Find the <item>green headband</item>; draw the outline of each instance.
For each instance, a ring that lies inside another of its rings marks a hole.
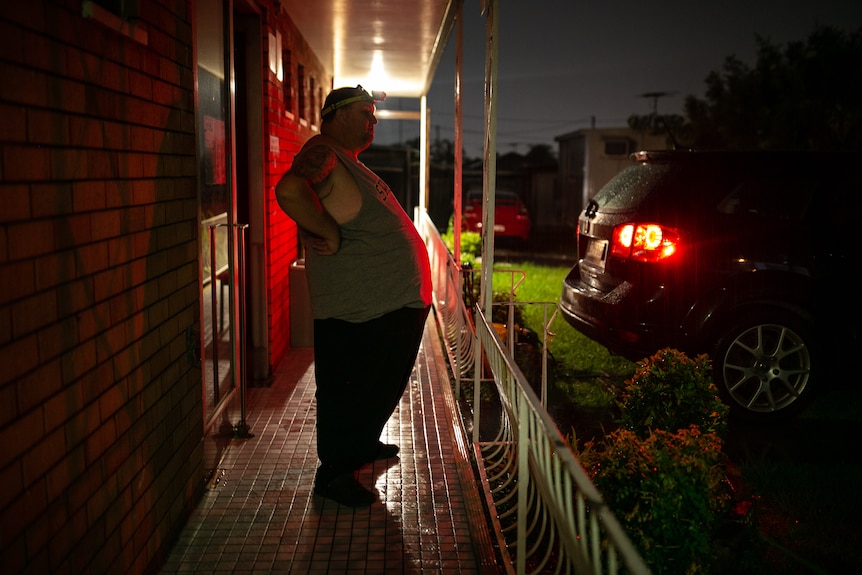
[[[363,89],[361,85],[357,85],[355,89],[361,92],[358,94],[333,103],[321,110],[321,117],[325,117],[329,114],[340,108],[356,102],[365,101],[372,102],[385,100],[386,96],[386,92],[380,92],[374,91],[370,94]]]

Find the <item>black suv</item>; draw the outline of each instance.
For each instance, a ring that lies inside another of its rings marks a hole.
[[[662,151],[634,153],[632,166],[626,167],[592,198],[578,220],[578,261],[563,282],[561,308],[568,323],[612,351],[635,361],[668,346],[692,354],[708,353],[712,361],[714,381],[734,414],[758,421],[795,413],[810,396],[815,382],[856,375],[833,370],[855,364],[840,359],[855,352],[861,312],[856,274],[859,262],[860,180],[853,166],[858,158],[849,155],[778,152],[720,152]]]

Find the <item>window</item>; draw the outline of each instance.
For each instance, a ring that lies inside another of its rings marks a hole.
[[[604,153],[608,156],[627,156],[635,151],[635,146],[633,141],[628,138],[614,138],[610,139],[605,139],[604,144]]]
[[[286,113],[290,114],[294,113],[295,98],[294,87],[294,79],[292,73],[291,50],[284,50],[282,54],[283,80],[282,86],[284,106]]]
[[[774,220],[800,221],[807,210],[812,198],[812,191],[816,184],[801,177],[793,179],[787,178],[782,175],[771,175],[764,177],[754,177],[744,180],[727,195],[718,205],[718,212],[726,214],[734,214],[750,217],[759,217]]]
[[[103,8],[124,19],[129,19],[130,12],[133,12],[133,8],[137,8],[132,4],[136,4],[136,0],[91,0],[92,3],[102,7]]]
[[[314,77],[309,77],[309,112],[308,117],[312,124],[317,124],[317,116],[318,106],[316,100],[316,85]]]
[[[306,101],[305,78],[305,67],[299,64],[297,75],[298,103],[298,115],[300,119],[306,119]]]
[[[105,26],[127,36],[144,45],[148,45],[148,34],[146,28],[137,22],[138,8],[138,0],[82,0],[82,16],[99,22]]]

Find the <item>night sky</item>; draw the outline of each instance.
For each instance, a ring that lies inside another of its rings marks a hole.
[[[750,66],[755,63],[757,33],[782,48],[790,41],[804,41],[816,25],[829,25],[851,32],[862,28],[862,0],[725,0],[721,2],[653,0],[648,2],[627,0],[605,1],[541,0],[536,2],[504,1],[500,3],[498,114],[497,152],[526,152],[533,144],[547,144],[558,150],[554,137],[591,126],[594,117],[596,127],[623,127],[631,114],[650,114],[655,100],[641,96],[646,93],[663,92],[670,94],[656,100],[659,114],[682,114],[685,96],[692,94],[703,98],[707,74],[720,70],[727,56],[734,55]],[[485,61],[485,20],[478,0],[464,0],[464,75],[462,89],[464,104],[464,146],[467,157],[482,157],[483,88]],[[453,31],[428,96],[432,125],[431,137],[454,141],[454,87],[455,35]],[[377,144],[394,144],[418,137],[418,121],[382,121],[377,130]],[[393,109],[418,109],[418,100],[390,99],[378,107]]]

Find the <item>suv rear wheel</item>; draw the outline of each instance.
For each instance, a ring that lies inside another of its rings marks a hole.
[[[713,368],[716,385],[733,412],[744,419],[762,421],[790,416],[802,408],[811,394],[810,384],[812,361],[812,341],[809,330],[802,321],[787,312],[777,310],[771,313],[757,313],[727,330],[716,346],[713,356]]]

